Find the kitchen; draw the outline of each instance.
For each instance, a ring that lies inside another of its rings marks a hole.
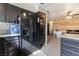
[[[79,4],[73,3],[27,3],[29,4],[25,3],[0,3],[0,49],[1,47],[0,52],[0,56],[79,56],[79,34],[78,36],[79,32],[79,14],[78,12],[79,8],[78,6]]]

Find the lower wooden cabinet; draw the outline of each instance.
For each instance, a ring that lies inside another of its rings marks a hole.
[[[0,56],[3,56],[4,54],[4,50],[3,43],[3,39],[0,39]]]
[[[61,38],[61,56],[79,56],[79,40],[70,39],[66,38]]]
[[[4,48],[5,46],[4,50],[5,54],[4,52],[5,55],[13,56],[18,54],[18,47],[17,43],[18,41],[16,39],[15,41],[9,42],[4,42]]]
[[[0,46],[0,56],[17,56],[19,52],[19,43],[18,39],[12,38],[0,38],[0,43],[1,41]]]

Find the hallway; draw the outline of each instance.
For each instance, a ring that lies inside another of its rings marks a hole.
[[[59,56],[60,54],[60,40],[57,39],[51,35],[49,35],[48,38],[48,45],[42,46],[44,47],[40,48],[42,49],[35,52],[28,56]]]

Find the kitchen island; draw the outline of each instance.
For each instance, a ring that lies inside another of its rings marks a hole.
[[[79,56],[79,34],[63,34],[61,35],[60,36],[61,43],[60,48],[61,46],[60,51],[61,49],[60,54],[62,56]]]

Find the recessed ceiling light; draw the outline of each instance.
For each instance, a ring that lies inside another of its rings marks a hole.
[[[26,15],[26,13],[23,13],[24,18]]]
[[[41,3],[39,4],[43,4],[45,3]]]
[[[73,17],[71,16],[67,16],[66,19],[71,19]]]

